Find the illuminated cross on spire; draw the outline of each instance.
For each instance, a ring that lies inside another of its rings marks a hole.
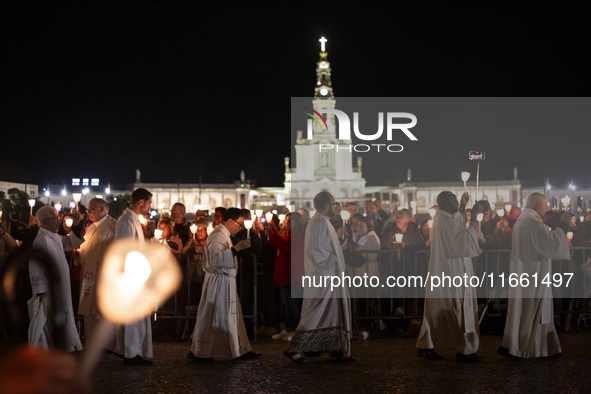
[[[325,44],[327,41],[327,39],[323,37],[320,37],[322,38],[318,40],[321,42],[321,51],[324,52],[325,50]]]

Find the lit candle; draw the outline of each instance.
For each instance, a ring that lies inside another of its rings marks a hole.
[[[76,204],[76,209],[78,209],[78,204],[81,200],[82,194],[80,193],[73,193],[72,195],[74,200]]]
[[[209,235],[213,232],[214,228],[213,228],[212,224],[209,224],[208,228],[207,226],[207,234]]]
[[[253,223],[253,220],[245,220],[244,223],[244,225],[247,230],[247,238],[249,238],[250,237],[249,232],[252,227]]]
[[[260,218],[262,217],[263,211],[264,210],[259,209],[257,210],[256,211],[256,216]]]
[[[396,243],[401,243],[403,238],[403,234],[397,233],[399,234],[395,234],[395,237]]]
[[[272,221],[273,215],[273,213],[269,212],[268,212],[265,214],[265,218],[267,222],[268,222]]]
[[[195,235],[197,230],[197,226],[194,222],[190,227],[190,230],[192,234],[192,238],[195,239]]]
[[[350,216],[350,212],[346,211],[341,211],[341,216],[343,220],[343,229],[345,230],[345,225],[348,220],[349,220]],[[343,239],[345,239],[346,233],[346,231],[343,231],[342,238]]]
[[[285,216],[287,215],[283,214],[280,214],[278,217],[281,222],[283,222],[285,220]]]
[[[478,228],[478,232],[482,231],[481,230],[481,222],[483,219],[484,214],[483,213],[479,213],[477,214]]]
[[[163,230],[157,229],[155,229],[154,232],[154,237],[158,242],[161,238],[163,233]]]
[[[467,172],[465,171],[461,173],[461,177],[464,183],[464,187],[466,193],[467,191],[467,181],[469,180],[470,176],[470,172]]]
[[[62,207],[62,205],[58,203],[54,205],[54,209],[55,208],[57,212],[60,212]]]
[[[430,210],[429,208],[429,213],[432,219],[434,217],[437,211],[435,208],[431,208]]]
[[[277,214],[277,210],[272,210],[272,213],[276,215]]]
[[[416,212],[417,202],[415,201],[411,201],[410,203],[412,210],[413,216],[415,216],[417,211]]]
[[[33,207],[35,206],[36,200],[34,199],[30,199],[29,198],[28,203],[30,207],[30,216],[33,216]]]
[[[142,225],[145,225],[147,223],[147,219],[142,215],[140,213],[139,218],[139,220]]]
[[[505,210],[507,213],[507,214],[511,211],[512,207],[512,205],[510,204],[506,204],[505,206]]]
[[[568,240],[570,240],[568,241],[572,240],[574,234],[572,233],[574,232],[568,232],[566,235]]]
[[[432,228],[433,226],[433,220],[428,220],[428,224],[429,228]]]
[[[144,243],[140,244],[133,240],[122,240],[112,244],[104,258],[97,286],[97,299],[99,309],[103,317],[87,343],[84,353],[79,376],[81,381],[89,378],[93,370],[100,359],[105,345],[110,342],[118,325],[123,325],[135,322],[149,315],[160,302],[164,302],[180,287],[182,276],[181,271],[175,258],[166,249],[154,244]]]
[[[73,224],[73,219],[71,218],[66,218],[65,221],[66,226],[70,228]]]
[[[497,215],[500,217],[503,217],[504,216],[504,212],[506,212],[502,209],[498,209],[497,211]]]

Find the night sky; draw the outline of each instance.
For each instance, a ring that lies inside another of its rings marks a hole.
[[[1,10],[2,74],[0,129],[2,148],[0,161],[21,167],[40,187],[48,183],[68,183],[72,177],[99,177],[103,182],[132,183],[139,167],[144,182],[199,182],[227,182],[237,179],[242,169],[261,186],[282,186],[284,156],[290,156],[290,97],[312,97],[321,36],[326,36],[335,97],[500,97],[591,96],[590,60],[591,14],[588,6],[559,3],[547,8],[519,5],[434,6],[369,3],[357,6],[337,2],[286,7],[259,7],[248,4],[166,5],[145,4],[121,5],[110,3],[77,5],[33,3]],[[477,131],[479,147],[506,159],[490,162],[481,179],[511,179],[513,165],[519,165],[521,178],[541,182],[546,175],[559,187],[573,179],[583,187],[591,187],[591,127],[540,130],[534,126],[518,135],[511,129]],[[369,185],[404,179],[407,167],[413,168],[416,181],[456,180],[443,166],[458,141],[453,129],[445,131],[437,144],[425,144],[396,163],[390,179],[375,179],[368,174]],[[501,150],[497,141],[509,141]]]

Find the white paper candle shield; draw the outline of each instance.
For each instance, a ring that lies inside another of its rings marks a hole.
[[[502,209],[498,209],[497,211],[497,215],[500,217],[504,216],[504,212],[506,212]]]
[[[98,305],[101,312],[107,319],[118,324],[127,324],[138,320],[150,314],[158,304],[163,302],[180,287],[181,279],[181,272],[174,256],[169,253],[167,249],[157,245],[148,243],[141,244],[134,240],[123,240],[114,243],[108,250],[105,256],[97,288],[98,293]]]

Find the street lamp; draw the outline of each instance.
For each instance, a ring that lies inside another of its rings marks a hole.
[[[63,196],[66,196],[67,192],[66,189],[64,189],[61,191],[61,195]]]

